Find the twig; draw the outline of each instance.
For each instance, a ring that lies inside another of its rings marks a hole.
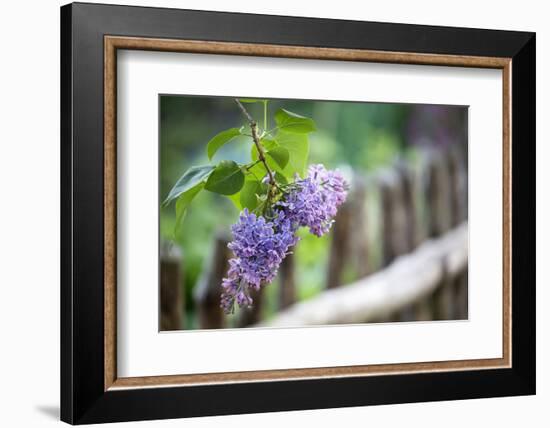
[[[258,158],[263,164],[267,172],[271,185],[276,186],[273,174],[267,163],[263,149],[260,142],[260,139],[257,133],[257,123],[237,98],[235,101],[247,119],[252,133],[252,138],[255,144],[258,151]]]

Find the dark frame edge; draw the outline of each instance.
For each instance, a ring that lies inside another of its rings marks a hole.
[[[526,42],[512,59],[512,224],[512,358],[513,370],[521,379],[524,390],[529,395],[536,394],[536,261],[535,257],[536,239],[536,91],[536,33],[529,33]]]
[[[61,280],[60,313],[61,332],[60,339],[60,383],[60,420],[69,423],[75,423],[74,415],[73,362],[73,304],[72,259],[72,136],[73,129],[72,122],[73,82],[72,69],[73,56],[72,51],[72,4],[61,6],[60,13],[61,30],[60,35],[60,132],[61,136],[60,153],[61,168],[60,179],[60,227],[61,233],[60,252],[60,276]]]

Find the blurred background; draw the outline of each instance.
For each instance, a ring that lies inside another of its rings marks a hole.
[[[455,106],[289,100],[269,100],[269,117],[280,107],[314,119],[318,130],[311,134],[309,164],[322,162],[328,169],[339,168],[351,182],[351,190],[331,232],[322,239],[300,230],[301,241],[283,264],[275,281],[254,298],[255,306],[249,310],[238,310],[232,315],[224,315],[219,308],[220,285],[231,254],[226,247],[230,238],[229,227],[238,219],[238,211],[228,198],[208,192],[201,192],[192,203],[178,233],[174,236],[175,204],[160,208],[161,303],[159,321],[161,330],[246,327],[256,325],[275,326],[457,319],[467,319],[467,107]],[[161,95],[160,102],[160,196],[162,201],[179,177],[191,166],[208,163],[205,145],[217,132],[246,124],[233,98]],[[248,137],[239,137],[223,147],[212,160],[230,159],[242,163],[249,162],[251,141]],[[246,105],[251,114],[261,122],[263,111],[261,103]]]

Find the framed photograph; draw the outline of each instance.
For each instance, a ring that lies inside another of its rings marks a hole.
[[[61,7],[61,420],[77,424],[535,394],[535,37],[533,33],[75,3]]]

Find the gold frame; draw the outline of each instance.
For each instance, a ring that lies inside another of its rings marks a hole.
[[[510,368],[512,363],[511,344],[511,178],[511,58],[408,53],[345,49],[222,42],[105,36],[104,41],[104,332],[104,390],[132,388],[262,381],[344,377],[483,369]],[[293,58],[390,63],[471,67],[501,69],[503,74],[503,325],[503,358],[392,364],[235,372],[119,378],[116,374],[116,151],[116,53],[118,49],[162,51],[193,53]]]

